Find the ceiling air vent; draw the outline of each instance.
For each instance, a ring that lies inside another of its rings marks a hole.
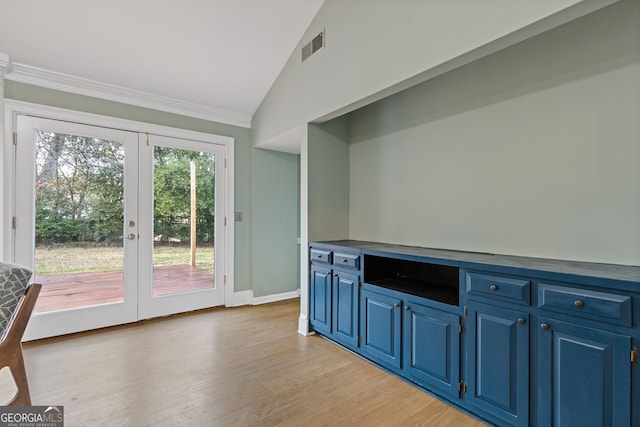
[[[302,61],[306,60],[309,57],[319,50],[324,47],[324,30],[316,36],[308,43],[302,47]]]

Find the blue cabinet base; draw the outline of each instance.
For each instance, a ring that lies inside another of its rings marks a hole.
[[[640,267],[610,265],[499,256],[351,241],[313,242],[310,257],[310,323],[313,330],[389,372],[488,424],[500,426],[640,426],[640,365],[637,361],[640,344]],[[457,284],[450,286],[454,271]]]

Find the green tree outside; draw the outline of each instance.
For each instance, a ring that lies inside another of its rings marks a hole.
[[[122,143],[79,136],[38,131],[36,135],[37,150],[36,161],[36,243],[43,244],[74,242],[121,242],[123,231],[124,148]],[[171,241],[190,242],[190,161],[196,162],[197,202],[197,242],[214,242],[214,214],[215,160],[212,154],[169,148],[157,147],[154,152],[154,234],[159,241]]]

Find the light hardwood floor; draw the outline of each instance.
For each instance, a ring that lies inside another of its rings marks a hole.
[[[202,311],[25,344],[25,357],[34,405],[64,405],[66,426],[275,426],[477,426],[483,424],[319,336],[304,337],[297,333],[298,299],[257,306]]]

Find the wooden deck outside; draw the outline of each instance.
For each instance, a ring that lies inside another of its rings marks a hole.
[[[35,280],[43,285],[42,289],[35,307],[35,312],[46,312],[123,301],[123,270],[116,271],[91,272],[51,276],[36,276]],[[154,284],[153,295],[157,296],[189,291],[211,288],[214,284],[212,275],[205,271],[186,265],[154,267]]]

